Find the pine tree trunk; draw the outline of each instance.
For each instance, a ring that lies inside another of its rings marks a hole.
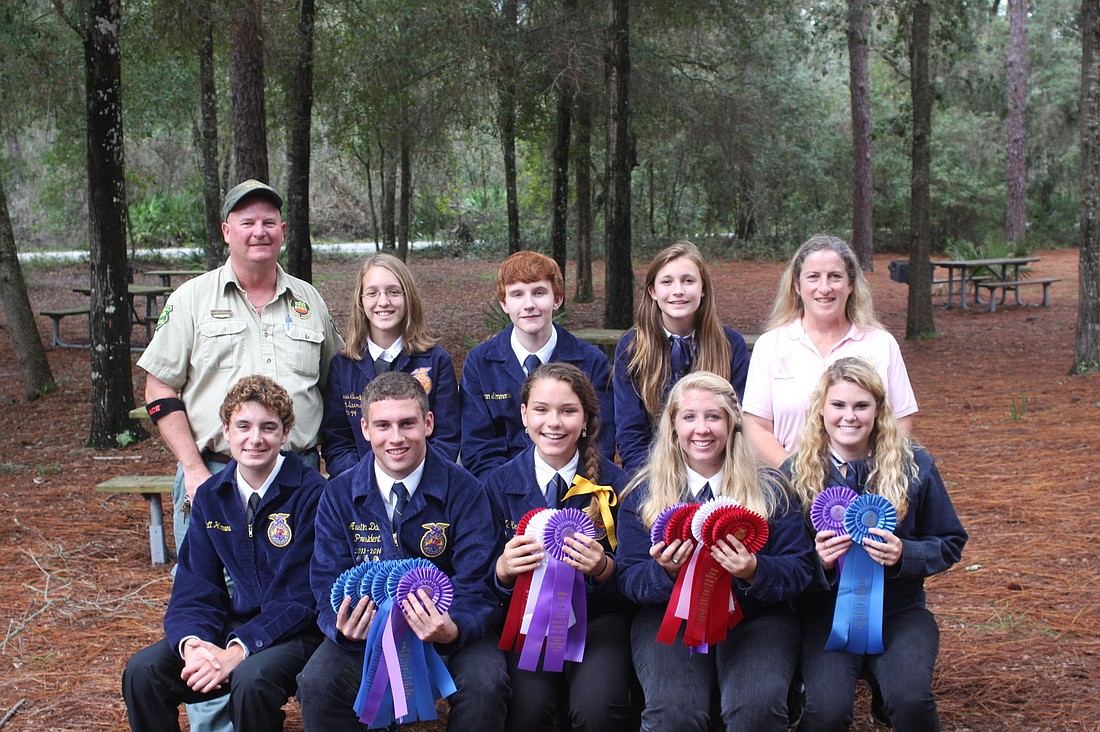
[[[1082,65],[1081,102],[1081,172],[1082,177],[1081,214],[1081,236],[1079,276],[1079,306],[1073,372],[1100,371],[1100,10],[1094,0],[1081,0]]]
[[[606,164],[605,233],[606,270],[605,328],[629,328],[634,321],[631,222],[631,180],[632,158],[629,111],[629,86],[630,66],[629,43],[629,0],[609,0],[605,78],[607,105],[606,141],[607,147]]]
[[[498,94],[498,123],[500,131],[504,165],[506,194],[508,250],[510,254],[521,250],[521,243],[517,185],[516,140],[516,100],[518,72],[511,54],[512,49],[508,49],[504,60]],[[503,0],[502,12],[508,33],[513,32],[518,23],[518,0]]]
[[[288,272],[308,282],[312,282],[312,252],[310,232],[310,210],[309,206],[311,122],[313,95],[313,61],[315,0],[300,0],[297,30],[297,51],[295,67],[292,73],[292,90],[290,96],[290,136],[288,148],[288,172],[287,195],[288,221],[287,254]]]
[[[137,421],[127,415],[134,406],[130,345],[130,308],[127,293],[128,278],[125,227],[126,198],[125,193],[120,38],[121,15],[120,0],[91,0],[84,30],[91,269],[91,315],[92,329],[91,368],[92,418],[88,446],[101,449],[118,447],[123,443],[148,436]]]
[[[872,120],[871,113],[868,51],[869,15],[865,0],[849,0],[848,46],[850,69],[850,87],[853,147],[853,192],[852,247],[864,271],[873,271],[873,207],[872,160]]]
[[[931,297],[931,244],[930,221],[931,117],[933,98],[929,70],[930,33],[932,8],[929,0],[915,0],[913,7],[910,47],[911,89],[913,112],[913,126],[910,225],[911,235],[907,338],[914,339],[936,336]]]
[[[233,125],[236,175],[237,183],[251,178],[270,183],[267,145],[266,116],[264,95],[265,83],[261,0],[236,0],[231,26],[231,50],[230,83],[232,94]]]
[[[382,150],[382,221],[383,249],[393,251],[396,247],[396,203],[397,157],[387,151],[383,145]]]
[[[591,172],[592,99],[590,95],[582,90],[576,98],[576,133],[574,173],[575,177],[576,235],[576,280],[575,301],[579,303],[587,303],[594,301],[594,292],[592,279],[592,241],[593,219]]]
[[[407,261],[408,257],[411,223],[411,203],[413,194],[412,185],[411,162],[411,132],[407,121],[407,115],[403,115],[403,121],[399,136],[400,164],[400,192],[399,207],[397,255],[402,261]]]
[[[19,261],[5,191],[0,180],[0,302],[5,312],[10,334],[10,338],[19,369],[24,399],[30,401],[54,389],[54,380],[37,327]]]
[[[224,240],[221,230],[220,212],[222,195],[218,167],[217,95],[215,78],[213,48],[213,14],[210,0],[201,0],[197,8],[202,35],[199,51],[200,73],[201,119],[200,142],[202,161],[204,213],[204,227],[206,234],[206,268],[211,271],[225,262]]]
[[[1027,154],[1026,128],[1027,84],[1027,28],[1028,0],[1009,0],[1010,38],[1007,62],[1007,84],[1008,112],[1005,125],[1006,131],[1006,213],[1005,235],[1007,240],[1017,242],[1022,241],[1026,238]]]
[[[551,254],[558,266],[564,279],[566,274],[567,252],[567,233],[569,198],[569,168],[572,108],[574,94],[571,80],[566,79],[558,92],[557,115],[554,143],[552,152],[553,172],[552,197],[551,242]]]

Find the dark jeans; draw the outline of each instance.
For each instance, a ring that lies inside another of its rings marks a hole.
[[[793,611],[783,609],[743,620],[730,632],[725,641],[710,648],[707,654],[689,652],[678,635],[674,646],[655,640],[666,608],[651,605],[643,607],[635,618],[632,629],[632,649],[635,668],[645,695],[645,708],[642,714],[642,729],[651,732],[709,731],[712,693],[717,689],[724,728],[728,732],[787,732],[787,696],[797,665],[800,640],[798,621]]]
[[[881,689],[886,710],[896,732],[938,732],[940,725],[931,685],[939,641],[939,631],[932,613],[924,608],[916,608],[886,617],[883,624],[884,653],[875,655],[858,655],[824,649],[832,624],[831,604],[824,603],[813,611],[805,608],[800,614],[803,626],[802,672],[807,694],[805,709],[799,732],[842,732],[849,729],[853,721],[854,691],[864,661]]]
[[[128,662],[123,675],[122,685],[131,729],[135,732],[170,732],[180,729],[178,707],[181,702],[191,704],[229,695],[229,711],[235,732],[268,732],[281,729],[286,716],[281,708],[295,692],[297,674],[306,663],[322,638],[320,631],[314,628],[278,642],[260,652],[249,655],[231,674],[228,687],[206,694],[193,691],[180,677],[184,662],[175,649],[164,639],[136,653]]]
[[[507,670],[504,653],[497,648],[498,636],[492,635],[472,642],[443,659],[458,690],[447,699],[450,705],[447,728],[448,732],[498,732],[504,730],[506,709],[509,693]],[[303,725],[306,732],[330,732],[334,730],[367,729],[359,722],[353,707],[362,678],[364,652],[350,652],[326,638],[298,676],[298,697],[302,710]]]
[[[589,619],[583,662],[566,662],[563,672],[528,671],[517,668],[520,653],[507,653],[512,692],[512,698],[508,708],[508,731],[513,732],[553,732],[560,692],[566,691],[568,702],[568,724],[562,727],[578,732],[625,732],[631,720],[629,695],[632,673],[630,647],[630,616],[605,614]]]

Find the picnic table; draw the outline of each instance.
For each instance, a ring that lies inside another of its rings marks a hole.
[[[1019,288],[1021,284],[1020,272],[1023,267],[1039,261],[1039,257],[1006,257],[965,260],[932,261],[935,266],[947,269],[947,298],[946,307],[951,309],[956,295],[963,310],[969,309],[966,296],[968,279],[973,281],[975,272],[982,269],[987,269],[994,273],[996,280],[993,286],[1001,289],[1001,302],[1003,303],[1009,289],[1013,290],[1017,305],[1021,304],[1019,297]],[[985,304],[978,296],[978,288],[975,286],[975,304]],[[990,298],[994,296],[993,288],[990,288]],[[1012,276],[1007,275],[1011,268]],[[1044,305],[1046,289],[1044,286]],[[983,280],[983,286],[989,282]]]
[[[204,269],[191,268],[189,269],[165,270],[151,270],[143,272],[143,274],[152,277],[159,277],[163,286],[168,287],[172,287],[172,277],[189,278],[206,273]]]
[[[151,340],[153,328],[157,321],[160,312],[159,299],[166,296],[172,292],[173,288],[169,286],[141,285],[130,283],[127,287],[127,294],[129,301],[132,325],[144,325],[147,333],[147,338]],[[144,316],[140,316],[134,302],[137,297],[145,297],[145,305]],[[74,292],[90,296],[92,291],[90,287],[73,288]]]

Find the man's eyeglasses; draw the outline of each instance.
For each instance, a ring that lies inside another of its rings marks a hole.
[[[380,295],[384,294],[388,300],[399,300],[403,298],[405,294],[403,290],[395,288],[381,290],[367,290],[363,292],[362,297],[364,301],[372,302],[377,301]]]

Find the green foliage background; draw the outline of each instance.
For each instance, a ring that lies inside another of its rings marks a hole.
[[[311,218],[317,240],[375,239],[384,161],[394,160],[398,130],[409,130],[413,159],[413,237],[446,239],[460,222],[491,247],[505,237],[505,195],[497,120],[498,82],[506,62],[518,69],[519,200],[524,245],[544,249],[549,241],[551,165],[556,89],[573,82],[595,98],[593,177],[598,199],[602,183],[602,19],[588,3],[575,18],[562,15],[561,2],[522,2],[518,29],[502,24],[494,5],[462,0],[444,3],[334,1],[318,4]],[[639,251],[682,237],[711,240],[729,254],[781,256],[817,230],[849,236],[851,146],[844,2],[680,2],[640,0],[632,4],[632,109],[637,161],[633,184],[634,238]],[[81,54],[78,35],[64,25],[50,0],[13,0],[0,7],[0,167],[21,249],[86,247],[87,228]],[[197,58],[189,4],[168,0],[127,0],[123,5],[123,67],[131,244],[138,246],[173,246],[201,241]],[[985,242],[1003,230],[1006,17],[981,4],[958,0],[937,5],[933,70],[937,99],[933,117],[933,242],[939,252],[957,242]],[[1034,3],[1029,29],[1028,170],[1029,246],[1075,244],[1079,213],[1078,111],[1080,46],[1075,4],[1067,0]],[[906,1],[874,0],[871,49],[876,250],[904,251],[908,245],[909,145],[908,63],[902,45]],[[273,184],[285,185],[286,89],[292,56],[280,41],[293,31],[295,2],[265,2],[269,125]],[[221,168],[231,180],[226,2],[215,0]]]

